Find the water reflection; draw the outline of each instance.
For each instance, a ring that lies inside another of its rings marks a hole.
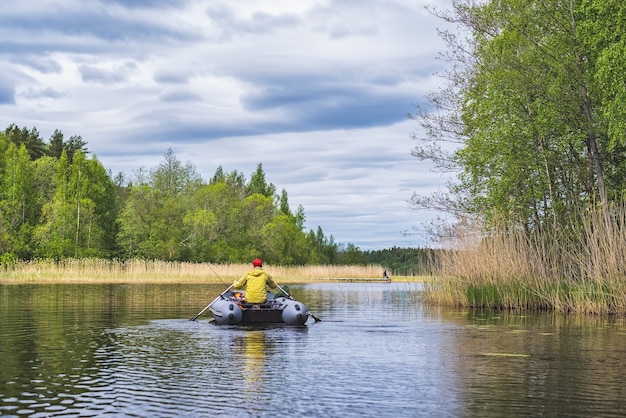
[[[625,416],[621,400],[626,393],[621,382],[626,354],[626,328],[623,318],[589,318],[426,308],[419,304],[417,284],[359,284],[295,285],[289,290],[323,320],[303,327],[277,327],[253,328],[209,325],[207,316],[195,322],[188,321],[222,290],[221,286],[173,285],[162,286],[82,285],[0,286],[0,416],[99,416],[106,413],[121,416],[340,416]]]
[[[487,412],[491,415],[515,413],[520,414],[532,403],[534,410],[543,415],[549,415],[557,411],[562,416],[620,416],[626,411],[619,401],[626,392],[619,383],[623,371],[624,345],[623,320],[612,318],[571,317],[552,314],[516,314],[470,311],[454,313],[448,312],[442,315],[462,327],[455,341],[455,347],[461,360],[456,368],[462,380],[468,384],[467,394],[481,393],[480,397],[466,396],[464,401],[470,410],[480,414]]]
[[[260,330],[252,330],[243,334],[239,341],[242,345],[243,357],[243,366],[242,370],[245,383],[244,397],[251,397],[256,398],[261,392],[263,386],[263,382],[262,378],[264,373],[265,363],[266,340],[264,331]]]

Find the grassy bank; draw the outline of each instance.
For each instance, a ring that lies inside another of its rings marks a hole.
[[[553,310],[564,313],[605,314],[626,314],[626,241],[621,225],[626,225],[625,210],[620,210],[614,219],[607,223],[599,214],[587,214],[581,217],[575,228],[530,234],[513,230],[485,232],[475,228],[469,228],[457,234],[448,251],[442,254],[437,275],[425,283],[424,302],[437,305],[479,307],[503,309]]]
[[[0,269],[0,284],[27,283],[60,283],[65,282],[88,283],[230,283],[241,276],[251,268],[251,264],[226,264],[192,263],[133,260],[124,262],[95,259],[74,260],[69,259],[58,262],[44,260],[15,263]],[[384,268],[376,265],[360,266],[278,266],[266,265],[265,270],[273,276],[280,284],[333,281],[348,278],[381,278]],[[417,280],[417,278],[403,277],[402,280]]]

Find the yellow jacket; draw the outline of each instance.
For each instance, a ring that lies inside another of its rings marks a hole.
[[[264,270],[259,267],[256,267],[238,280],[234,282],[233,287],[236,289],[242,289],[245,285],[245,300],[249,303],[262,303],[266,301],[266,286],[268,286],[272,289],[276,289],[277,285],[270,275],[267,274]]]

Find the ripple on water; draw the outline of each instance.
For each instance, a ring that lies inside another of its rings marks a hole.
[[[1,317],[4,341],[9,337],[12,343],[0,345],[0,357],[12,359],[1,364],[4,382],[0,382],[0,415],[44,417],[65,416],[265,416],[321,416],[548,416],[560,413],[569,416],[624,416],[622,372],[626,334],[618,327],[587,327],[562,321],[542,323],[539,317],[480,316],[472,313],[422,309],[401,285],[319,285],[303,295],[321,321],[301,328],[281,327],[256,328],[210,326],[205,316],[197,321],[187,321],[195,312],[176,315],[160,311],[162,298],[152,299],[150,290],[135,309],[136,299],[115,299],[106,310],[99,305],[92,311],[66,312],[49,310],[26,319],[19,315]],[[179,318],[149,320],[147,312],[157,312],[163,318]]]

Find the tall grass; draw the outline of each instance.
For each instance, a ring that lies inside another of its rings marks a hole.
[[[464,224],[449,242],[448,251],[442,252],[438,265],[438,271],[425,285],[424,300],[434,304],[509,309],[553,310],[559,312],[597,314],[626,314],[626,241],[623,229],[626,224],[626,211],[622,208],[614,211],[613,218],[607,221],[601,213],[593,211],[577,217],[578,221],[567,228],[551,229],[530,233],[520,230],[505,230],[487,231],[474,224]]]
[[[123,262],[99,259],[67,259],[59,261],[44,260],[30,261],[15,261],[0,268],[0,283],[84,282],[128,283],[219,283],[230,284],[253,267],[249,264],[219,264],[131,260]],[[265,270],[280,283],[293,283],[327,281],[343,278],[377,278],[382,276],[383,268],[378,265],[356,266],[280,266],[264,265]]]

